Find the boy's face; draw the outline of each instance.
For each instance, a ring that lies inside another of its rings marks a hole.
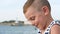
[[[46,23],[45,15],[43,10],[39,11],[35,8],[31,7],[30,6],[27,10],[27,13],[26,11],[25,15],[28,20],[29,21],[30,21],[32,25],[36,26],[38,28],[42,29],[45,25],[46,24],[45,21]]]

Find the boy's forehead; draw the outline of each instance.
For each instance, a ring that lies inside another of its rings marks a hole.
[[[25,14],[26,17],[32,16],[37,14],[38,12],[39,11],[35,8],[31,6],[27,9],[27,10]]]
[[[35,12],[33,11],[27,11],[25,14],[26,17],[29,17],[35,14]]]
[[[36,12],[32,11],[27,11],[25,14],[26,17],[28,18],[32,16],[36,15]]]
[[[32,7],[29,7],[26,12],[25,14],[27,15],[34,14],[36,11],[36,9]]]

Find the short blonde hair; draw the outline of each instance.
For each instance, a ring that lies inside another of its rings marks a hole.
[[[49,2],[46,0],[38,0],[38,1],[36,4],[35,3],[36,6],[35,7],[39,7],[38,8],[43,6],[47,6],[51,12],[51,8]],[[28,8],[33,4],[33,8],[34,6],[34,4],[33,2],[36,1],[37,1],[37,0],[27,0],[27,1],[23,7],[23,13],[25,14],[26,13]],[[40,6],[37,6],[38,5]]]

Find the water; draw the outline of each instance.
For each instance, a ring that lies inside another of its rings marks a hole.
[[[0,34],[37,34],[37,29],[36,31],[34,26],[0,26]]]

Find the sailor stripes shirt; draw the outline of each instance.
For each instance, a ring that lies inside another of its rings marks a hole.
[[[52,21],[45,31],[44,34],[50,34],[51,27],[55,24],[60,25],[60,21],[58,20],[54,21]],[[41,31],[39,31],[38,34],[41,34]]]

